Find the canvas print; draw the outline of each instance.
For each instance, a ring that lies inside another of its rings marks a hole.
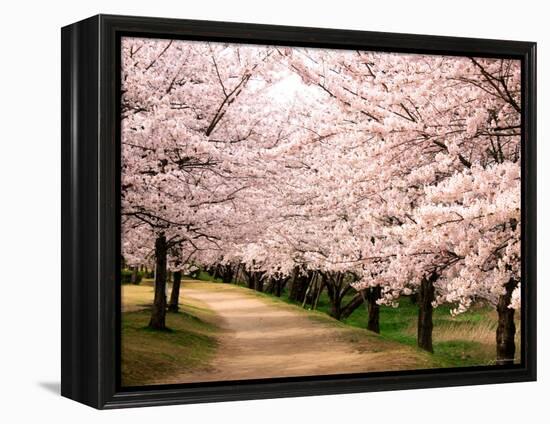
[[[163,39],[122,37],[120,84],[121,156],[121,302],[120,379],[123,387],[456,368],[508,365],[521,362],[521,188],[521,68],[519,60]]]

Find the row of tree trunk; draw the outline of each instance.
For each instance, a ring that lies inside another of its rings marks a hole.
[[[511,302],[512,294],[517,284],[516,280],[510,279],[504,287],[504,293],[499,296],[497,306],[497,314],[498,320],[496,334],[496,361],[497,365],[502,365],[513,364],[515,357],[515,338],[516,330],[514,318],[515,310],[509,307]],[[416,295],[416,301],[418,308],[417,341],[419,347],[433,354],[433,303],[435,299],[435,284],[439,276],[437,272],[433,272],[422,280]]]
[[[206,272],[211,275],[214,279],[219,278],[221,279],[223,283],[231,283],[236,275],[236,269],[230,264],[219,264],[215,266],[207,269],[206,268]]]
[[[292,278],[279,276],[267,278],[266,273],[262,271],[250,271],[243,267],[242,272],[248,288],[261,292],[265,290],[280,297],[285,286],[290,280],[289,299],[315,310],[321,294],[326,288],[331,307],[330,315],[336,319],[343,320],[347,318],[362,304],[368,309],[368,330],[380,333],[380,308],[377,302],[381,297],[382,291],[381,287],[372,287],[360,291],[344,304],[344,299],[352,290],[353,275],[348,273],[334,272],[304,271],[297,267],[293,273]],[[167,257],[168,247],[165,235],[160,235],[155,242],[156,267],[154,296],[149,327],[159,330],[166,329],[166,310],[177,312],[179,308],[179,294],[181,282],[181,272],[173,272],[173,285],[169,305],[166,300],[167,268]],[[515,354],[515,336],[514,309],[507,307],[510,303],[513,291],[518,283],[511,279],[504,287],[504,292],[499,298],[497,306],[498,322],[496,334],[497,364],[502,365],[513,363]],[[433,354],[433,303],[435,299],[435,284],[439,277],[436,271],[423,278],[416,294],[416,303],[418,307],[417,344],[421,348]],[[215,266],[214,275],[220,277],[224,283],[231,283],[240,269],[235,269],[231,264]]]

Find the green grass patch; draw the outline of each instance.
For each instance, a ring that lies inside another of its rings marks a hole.
[[[457,367],[487,365],[494,364],[495,356],[495,340],[496,316],[490,308],[482,306],[475,307],[471,310],[456,317],[450,315],[450,307],[444,305],[434,309],[433,316],[434,331],[433,336],[434,358],[442,367]],[[402,297],[399,302],[399,307],[380,306],[380,331],[382,336],[412,346],[416,346],[416,327],[418,316],[418,307],[407,297]],[[359,308],[347,319],[343,321],[347,324],[365,329],[368,322],[368,314],[365,308]]]
[[[197,277],[194,279],[196,280],[221,283],[223,282],[221,278],[215,278],[209,274],[205,271],[204,270],[200,270]]]
[[[152,384],[157,384],[168,378],[200,368],[207,368],[209,362],[215,353],[217,345],[215,336],[217,328],[201,319],[198,315],[210,312],[199,306],[185,304],[185,312],[168,313],[166,319],[168,330],[164,331],[153,330],[148,327],[151,312],[147,310],[122,313],[122,386],[138,386]]]

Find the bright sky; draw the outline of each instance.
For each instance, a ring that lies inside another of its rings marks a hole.
[[[315,87],[309,86],[303,83],[301,78],[296,73],[289,71],[285,71],[285,75],[278,81],[271,86],[267,90],[268,95],[276,102],[284,103],[293,101],[297,94],[309,96],[318,96],[322,95],[319,89]]]

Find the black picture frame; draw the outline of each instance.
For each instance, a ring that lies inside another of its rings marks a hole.
[[[98,15],[62,28],[62,90],[61,94],[62,138],[62,366],[61,395],[99,409],[344,393],[532,381],[536,380],[536,43],[464,38],[234,23],[103,15]],[[162,386],[148,386],[137,389],[121,389],[119,374],[120,336],[120,296],[118,283],[120,255],[120,167],[119,110],[120,38],[124,35],[247,43],[455,55],[474,55],[486,57],[507,57],[522,60],[522,142],[521,146],[522,192],[522,307],[521,311],[522,359],[519,365],[391,372],[299,378],[289,378]]]

